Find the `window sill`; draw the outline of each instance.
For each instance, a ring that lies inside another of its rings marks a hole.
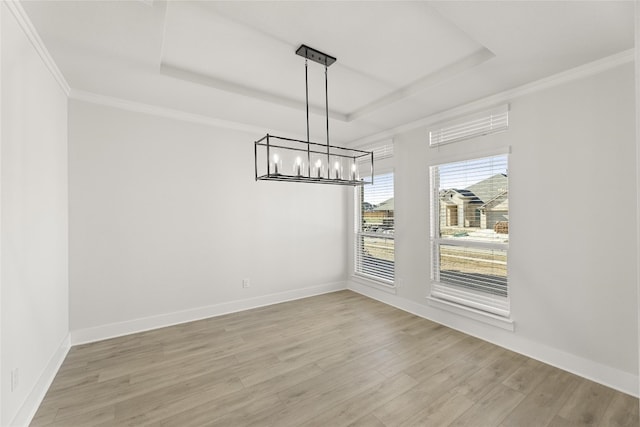
[[[391,294],[396,294],[396,286],[391,282],[384,281],[367,276],[361,274],[355,273],[350,277],[353,281],[359,284],[365,285]]]
[[[459,315],[484,323],[500,328],[513,332],[515,329],[515,324],[512,319],[499,316],[479,310],[451,302],[431,296],[427,296],[428,305]]]

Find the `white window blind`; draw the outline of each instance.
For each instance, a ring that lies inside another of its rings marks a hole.
[[[380,160],[388,158],[393,157],[394,153],[394,148],[393,139],[388,140],[380,141],[373,143],[353,147],[361,150],[370,151],[374,152],[374,160]]]
[[[359,149],[373,152],[374,162],[374,182],[376,174],[382,174],[380,173],[391,171],[393,167],[392,164],[393,163],[394,147],[393,140],[389,140],[356,147]],[[359,162],[370,162],[370,157],[365,158],[361,158]]]
[[[393,172],[374,176],[373,184],[363,186],[356,191],[356,212],[355,259],[355,274],[390,284],[393,284],[394,278],[394,179]]]
[[[509,231],[508,155],[490,157],[440,165],[431,167],[432,197],[432,279],[431,296],[502,316],[509,316],[509,300],[507,267]]]
[[[373,151],[374,156],[374,160],[379,160],[388,158],[393,157],[394,153],[394,146],[392,140],[384,143],[373,146],[370,150]]]
[[[509,125],[509,106],[505,105],[498,108],[473,115],[460,120],[445,123],[433,129],[429,133],[430,146],[435,146],[458,141],[507,130]]]

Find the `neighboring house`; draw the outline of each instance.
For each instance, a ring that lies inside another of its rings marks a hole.
[[[442,220],[441,226],[448,227],[479,227],[485,229],[493,229],[498,222],[508,221],[508,180],[505,174],[496,174],[465,189],[448,189],[440,191],[440,213]]]
[[[480,227],[484,229],[493,229],[498,222],[508,222],[508,210],[509,204],[508,195],[508,191],[503,191],[492,199],[479,208],[480,214]]]
[[[508,190],[508,179],[506,174],[496,174],[468,187],[468,190],[472,192],[481,200],[486,203],[501,193]]]
[[[443,218],[444,226],[475,227],[480,227],[480,218],[478,208],[483,203],[472,191],[461,189],[447,189],[440,192],[440,200],[441,218]]]
[[[393,217],[394,209],[394,198],[390,198],[377,206],[373,208],[373,211],[382,212],[386,212],[384,213],[388,216]]]
[[[388,229],[386,230],[393,229],[394,225],[394,197],[387,200],[372,208],[371,210],[363,212],[363,216],[364,222],[377,228]]]

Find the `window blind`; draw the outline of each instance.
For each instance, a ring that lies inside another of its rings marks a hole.
[[[464,119],[445,123],[433,129],[429,133],[430,146],[436,146],[440,145],[507,130],[509,125],[509,115],[508,104],[498,108],[474,115],[465,117]]]
[[[391,170],[391,164],[394,154],[394,147],[393,140],[389,140],[356,147],[359,149],[373,152],[374,162],[374,174],[378,171],[385,171]],[[370,161],[370,158],[363,158],[358,161],[361,163]],[[374,176],[374,182],[375,180],[375,174]]]
[[[355,273],[370,278],[392,284],[394,280],[394,180],[393,172],[374,176],[373,184],[364,186],[358,189],[357,196],[355,250]]]
[[[374,156],[374,160],[380,160],[388,158],[393,157],[394,153],[394,146],[392,141],[388,141],[380,144],[375,145],[369,150],[373,151]]]
[[[393,157],[394,153],[394,148],[393,139],[379,141],[378,142],[356,146],[355,148],[362,150],[368,151],[372,151],[374,155],[374,160],[379,160],[388,158]]]
[[[508,263],[509,220],[508,155],[502,155],[435,166],[431,167],[432,189],[432,281],[431,295],[435,297],[503,316],[509,316],[507,261]]]

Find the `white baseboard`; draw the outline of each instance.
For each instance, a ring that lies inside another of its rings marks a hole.
[[[145,331],[203,319],[245,310],[337,291],[347,289],[346,282],[334,282],[310,287],[228,302],[192,309],[122,322],[107,324],[101,326],[71,331],[71,345],[83,344]]]
[[[511,332],[500,331],[497,327],[494,332],[487,326],[449,312],[435,309],[426,304],[422,305],[408,299],[382,292],[370,287],[352,281],[347,285],[350,290],[408,312],[497,345],[510,350],[617,390],[635,397],[639,397],[639,377],[633,374],[583,358],[579,356],[529,340]]]
[[[30,424],[47,392],[64,360],[70,348],[70,334],[67,334],[41,374],[38,380],[30,392],[9,426],[14,427],[25,427]]]

